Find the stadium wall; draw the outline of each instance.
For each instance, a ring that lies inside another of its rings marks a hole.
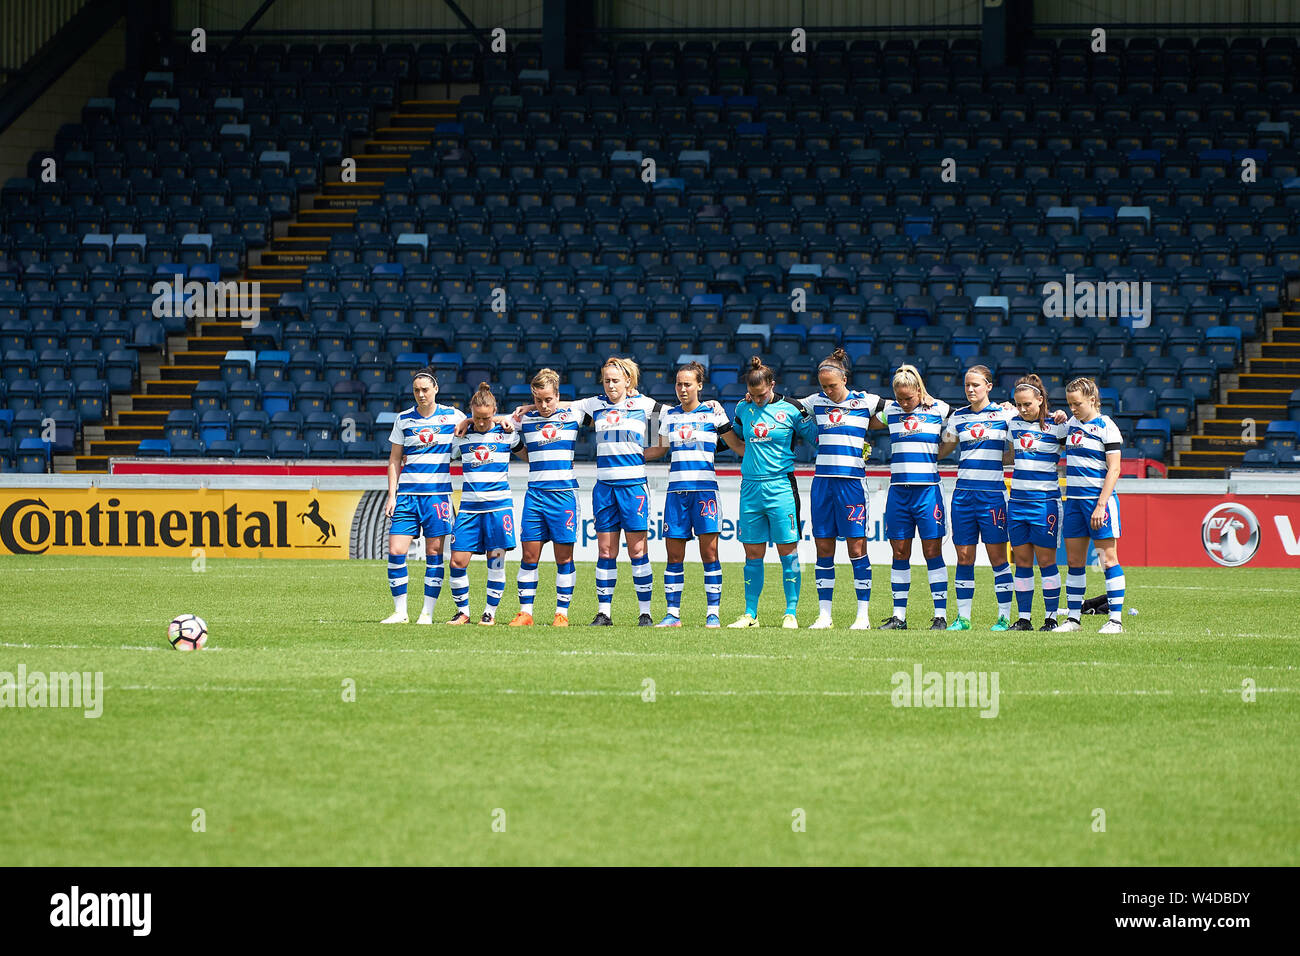
[[[256,31],[284,30],[312,32],[322,30],[399,30],[413,33],[432,30],[450,30],[462,33],[458,40],[470,39],[463,26],[445,3],[426,0],[386,0],[380,3],[358,3],[354,0],[277,0],[257,24]],[[207,30],[238,30],[261,5],[261,0],[174,0],[173,22],[178,31],[200,26]],[[540,29],[542,21],[542,3],[538,0],[469,0],[460,4],[472,22],[481,29],[495,28]],[[330,42],[337,38],[317,37],[318,42]]]
[[[200,552],[209,557],[376,559],[386,555],[385,480],[379,477],[147,476],[27,476],[0,474],[0,554],[146,555],[191,558]],[[1294,481],[1246,478],[1223,481],[1120,480],[1122,555],[1125,566],[1300,568],[1300,489]],[[739,479],[720,477],[719,511],[723,515],[719,557],[725,562],[742,562],[743,550],[736,538]],[[868,553],[874,564],[888,563],[892,553],[881,528],[888,480],[869,477]],[[654,476],[648,481],[652,498],[650,550],[652,560],[663,562],[662,502],[667,476]],[[591,515],[581,514],[575,559],[596,560],[596,536]],[[522,466],[511,474],[515,513],[521,512],[527,475]],[[595,467],[579,465],[580,506],[589,501]],[[799,555],[805,563],[816,560],[806,509]],[[950,539],[944,543],[946,561],[956,563]],[[942,482],[946,500],[951,498],[953,480]],[[924,563],[920,547],[913,550],[913,563]],[[423,554],[422,541],[413,543],[412,556]],[[805,508],[809,490],[806,480],[800,484]],[[978,562],[987,565],[987,556],[979,549]]]

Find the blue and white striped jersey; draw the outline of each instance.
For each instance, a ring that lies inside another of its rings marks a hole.
[[[507,432],[495,423],[485,432],[476,432],[472,426],[465,435],[454,439],[453,455],[461,459],[463,472],[462,491],[460,503],[461,511],[471,513],[493,511],[511,507],[512,499],[509,481],[509,464],[511,453],[522,441],[519,431]]]
[[[467,417],[459,410],[449,406],[436,405],[428,417],[421,417],[414,405],[398,414],[390,434],[390,443],[404,446],[406,461],[400,470],[397,494],[451,494],[450,462],[455,427]]]
[[[1008,422],[1016,413],[990,403],[977,413],[968,405],[953,412],[943,435],[944,441],[957,441],[959,459],[957,480],[955,489],[960,491],[1006,493],[1003,475],[1003,454],[1010,434]]]
[[[871,417],[885,407],[885,399],[870,392],[849,390],[843,402],[834,402],[822,391],[802,399],[800,403],[814,415],[818,432],[814,477],[835,477],[863,479],[865,475],[863,452]]]
[[[940,439],[951,410],[947,404],[935,398],[929,406],[919,406],[910,413],[904,412],[895,400],[888,400],[876,418],[888,426],[891,438],[890,464],[892,485],[920,485],[937,484],[939,480],[937,462]]]
[[[1058,464],[1067,430],[1067,423],[1055,424],[1049,420],[1045,427],[1035,422],[1028,422],[1017,415],[1010,420],[1009,426],[1014,452],[1014,458],[1010,497],[1014,499],[1060,499]]]
[[[668,437],[671,451],[668,491],[718,491],[714,460],[719,436],[732,428],[726,416],[701,403],[693,411],[687,412],[679,405],[666,409],[660,417],[659,435]]]
[[[592,420],[597,446],[597,480],[612,485],[633,485],[643,483],[646,478],[644,451],[650,437],[649,418],[663,407],[645,395],[626,396],[621,402],[611,403],[602,395],[579,400],[568,407],[575,414],[589,416]]]
[[[1071,499],[1094,500],[1098,498],[1107,472],[1106,453],[1122,451],[1123,436],[1112,420],[1105,415],[1099,414],[1085,423],[1072,416],[1066,424],[1067,432],[1065,452],[1066,458],[1066,494]]]
[[[573,468],[575,446],[583,416],[574,410],[561,408],[547,418],[531,412],[522,417],[519,428],[527,448],[529,469],[528,487],[538,490],[563,490],[576,489],[578,485]]]

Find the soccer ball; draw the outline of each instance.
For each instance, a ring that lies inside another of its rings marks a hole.
[[[202,649],[205,645],[208,635],[207,625],[202,619],[192,614],[181,614],[171,621],[168,628],[168,641],[174,649],[185,651]]]

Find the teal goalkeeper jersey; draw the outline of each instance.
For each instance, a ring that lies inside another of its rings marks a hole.
[[[817,441],[817,425],[812,415],[801,406],[786,400],[781,395],[774,395],[772,400],[760,407],[746,400],[737,405],[733,423],[734,430],[745,442],[745,453],[742,460],[742,479],[749,481],[784,479],[793,472],[794,462],[793,442],[796,434],[812,444]]]

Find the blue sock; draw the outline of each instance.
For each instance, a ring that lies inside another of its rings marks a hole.
[[[518,595],[521,612],[531,614],[535,600],[538,581],[538,564],[521,562],[517,576]]]
[[[1069,566],[1066,584],[1068,618],[1079,620],[1082,614],[1082,605],[1086,592],[1086,566],[1078,567]]]
[[[932,559],[927,558],[928,575],[934,608],[934,616],[947,618],[947,603],[948,581],[945,562],[943,556],[939,555]]]
[[[959,564],[955,568],[955,587],[959,617],[970,619],[975,589],[974,564]],[[934,585],[933,577],[931,578],[932,592]]]
[[[388,555],[387,573],[388,581],[395,606],[395,612],[399,614],[406,614],[408,574],[406,563],[407,554],[392,554]]]
[[[783,582],[786,601],[786,614],[796,614],[801,590],[802,576],[801,567],[797,553],[781,556],[781,561],[783,572]]]
[[[815,562],[815,580],[821,613],[832,614],[835,577],[834,557],[824,557],[818,556]]]
[[[576,582],[576,571],[575,564],[571,561],[557,564],[556,589],[556,607],[557,613],[561,613],[567,616]]]
[[[1040,567],[1045,608],[1047,617],[1055,619],[1059,609],[1061,582],[1058,564],[1053,564],[1046,567]]]
[[[486,594],[486,613],[495,618],[495,612],[503,596],[506,578],[504,556],[489,557]]]
[[[680,562],[667,564],[664,573],[664,582],[668,613],[675,617],[680,617],[680,608],[682,593],[684,586],[684,565]]]
[[[995,579],[995,591],[998,607],[999,618],[1010,618],[1013,588],[1013,574],[1010,564],[1005,562],[1001,565],[993,568]]]
[[[1122,620],[1125,591],[1125,578],[1122,566],[1117,564],[1105,569],[1106,586],[1109,606],[1110,618]]]
[[[468,615],[469,609],[469,577],[467,568],[457,568],[453,565],[450,576],[451,590],[458,612]]]
[[[1020,618],[1027,619],[1031,617],[1034,593],[1034,571],[1032,565],[1028,567],[1016,566],[1014,576],[1014,587],[1017,606]]]
[[[596,573],[596,590],[598,605],[598,613],[610,614],[617,580],[617,564],[615,558],[598,558]]]
[[[424,584],[424,601],[422,614],[432,614],[442,588],[444,573],[443,554],[429,555],[426,560],[426,572]]]
[[[891,587],[893,599],[893,616],[901,621],[905,621],[911,580],[911,566],[909,560],[894,558],[891,564]]]
[[[640,614],[646,614],[650,613],[653,587],[653,576],[652,565],[648,554],[631,559],[634,578],[634,586],[637,596]]]
[[[851,559],[851,566],[853,570],[855,590],[858,603],[859,614],[867,609],[871,598],[872,571],[869,557],[865,555],[859,558]]]
[[[704,564],[704,580],[707,604],[707,613],[715,615],[719,613],[722,585],[722,567],[720,562],[715,561]]]
[[[752,617],[757,618],[759,598],[763,589],[764,581],[764,559],[752,559],[746,558],[744,566],[744,577],[746,612]]]

